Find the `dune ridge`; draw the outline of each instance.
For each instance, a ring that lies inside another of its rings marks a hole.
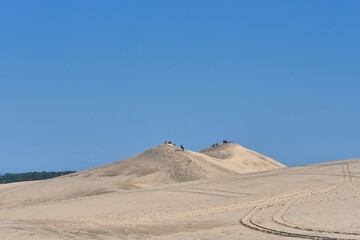
[[[263,155],[234,143],[229,143],[206,149],[200,152],[196,152],[188,150],[183,151],[171,144],[162,144],[148,150],[131,158],[78,173],[77,176],[95,176],[103,178],[118,178],[119,185],[126,189],[152,186],[171,183],[191,181],[252,172],[271,170],[285,167],[285,165]],[[226,155],[229,157],[217,157],[221,155]]]
[[[158,185],[151,187],[126,190],[119,185],[118,171],[123,171],[131,176],[138,174],[132,168],[119,170],[117,163],[104,166],[76,174],[48,180],[0,185],[0,238],[6,240],[30,240],[47,239],[51,240],[74,239],[78,240],[91,239],[113,240],[118,239],[228,239],[274,239],[278,240],[289,239],[347,240],[360,239],[359,209],[360,193],[360,158],[305,166],[285,168],[241,174],[231,174],[227,176]],[[150,156],[162,157],[168,150],[177,157],[178,149],[159,146],[136,157],[137,161],[141,162],[142,157],[146,159]],[[205,161],[188,152],[180,152],[181,161]],[[233,157],[225,152],[216,153],[219,149],[212,149],[211,154],[207,149],[207,154],[218,155],[217,159],[228,159]],[[228,147],[234,146],[222,146],[221,149]]]

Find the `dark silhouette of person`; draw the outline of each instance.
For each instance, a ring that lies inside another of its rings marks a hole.
[[[180,148],[183,152],[184,150],[185,149],[183,145],[181,145]]]

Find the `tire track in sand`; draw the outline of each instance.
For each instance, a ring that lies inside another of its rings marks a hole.
[[[274,222],[278,222],[279,218],[281,223],[281,217],[298,199],[325,191],[333,188],[337,185],[332,185],[329,187],[319,186],[311,188],[308,188],[292,192],[292,193],[279,194],[269,198],[264,201],[253,209],[239,221],[242,225],[253,230],[269,234],[288,237],[308,239],[321,240],[353,240],[348,238],[320,236],[321,235],[298,233],[284,230],[280,230],[268,227],[255,222],[254,219],[260,212],[263,208],[267,208],[268,205],[287,197],[292,200],[277,213],[273,217]],[[300,226],[294,225],[298,228]],[[303,229],[297,229],[300,230],[305,230]]]
[[[324,233],[335,234],[360,236],[360,233],[352,232],[347,232],[335,231],[326,229],[316,228],[307,227],[296,224],[289,222],[286,220],[284,218],[285,213],[298,201],[302,198],[307,196],[311,195],[311,191],[310,193],[303,195],[295,197],[286,203],[279,211],[275,213],[273,217],[273,221],[279,224],[290,228],[307,231],[311,232]],[[342,170],[345,182],[346,183],[352,183],[352,175],[350,169],[349,164],[345,163],[347,164],[342,164]],[[338,185],[333,185],[333,186],[328,188],[328,189],[333,188],[334,188]]]
[[[284,214],[298,201],[305,196],[297,196],[299,197],[295,197],[285,204],[279,211],[275,213],[273,217],[273,221],[281,225],[291,228],[313,232],[322,233],[336,234],[349,235],[353,235],[360,236],[360,233],[350,232],[346,232],[327,230],[328,229],[315,228],[307,227],[292,223],[284,219]]]
[[[343,165],[342,163],[343,169],[343,173],[344,179],[346,183],[350,183],[351,184],[353,180],[352,177],[351,170],[350,172],[350,167],[348,163],[344,163]]]

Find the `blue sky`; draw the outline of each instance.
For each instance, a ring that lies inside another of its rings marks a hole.
[[[200,150],[217,141],[228,139],[255,150],[291,166],[360,157],[360,93],[360,1],[200,1],[23,1],[0,1],[0,172],[15,172],[53,170],[81,170],[126,158],[159,144],[168,139],[193,150]]]

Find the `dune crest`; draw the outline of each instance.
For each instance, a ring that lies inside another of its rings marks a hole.
[[[118,171],[116,164],[94,169],[68,177],[69,175],[55,179],[35,182],[28,182],[0,185],[0,230],[1,240],[29,240],[48,239],[52,240],[73,239],[79,240],[88,239],[104,239],[108,240],[123,239],[173,239],[178,240],[189,239],[277,239],[320,239],[324,240],[335,239],[340,240],[360,239],[359,210],[360,186],[360,159],[320,164],[235,175],[195,181],[190,181],[149,188],[143,188],[130,191],[119,189],[117,186],[119,178],[112,175]],[[162,157],[162,153],[177,149],[160,146],[145,152],[136,157],[141,163],[141,157],[157,156]],[[197,153],[181,152],[176,151],[174,156],[182,156],[181,161],[197,161]],[[222,159],[231,159],[229,155],[224,154]],[[122,170],[132,175],[131,169]],[[216,159],[221,159],[220,153]]]
[[[286,167],[279,162],[234,143],[229,143],[206,149],[201,152],[196,152],[188,150],[184,151],[170,144],[165,144],[159,145],[131,158],[85,171],[78,174],[80,176],[95,176],[105,178],[118,178],[118,183],[124,188],[137,188],[174,183],[213,178],[236,174],[270,170]]]
[[[195,152],[188,150],[183,151],[175,146],[168,144],[159,145],[133,157],[113,163],[87,170],[44,181],[38,181],[19,184],[19,187],[13,188],[11,192],[17,195],[17,201],[12,201],[9,205],[15,205],[19,202],[27,201],[28,203],[70,199],[82,197],[101,195],[114,192],[121,192],[133,189],[139,189],[170,184],[209,179],[260,171],[271,170],[285,167],[281,163],[234,143],[230,143],[206,149],[201,152]],[[32,194],[34,188],[37,188],[37,195]],[[29,200],[28,196],[32,196]]]
[[[202,152],[195,152],[188,150],[183,151],[175,146],[168,144],[159,145],[133,157],[113,163],[87,170],[44,181],[38,181],[19,184],[19,187],[13,188],[11,192],[18,196],[16,201],[13,200],[9,205],[15,205],[19,202],[27,201],[28,203],[70,199],[82,197],[101,195],[114,192],[121,192],[133,189],[139,189],[170,184],[186,182],[198,180],[210,179],[245,173],[276,169],[284,167],[282,164],[260,154],[247,149],[237,144],[231,143],[203,150]],[[32,194],[33,188],[37,188],[37,195]],[[28,196],[32,196],[29,200]]]
[[[230,168],[234,171],[241,173],[246,173],[271,170],[287,167],[281,163],[276,161],[275,160],[235,143],[227,143],[202,150],[201,153],[202,153],[216,159],[218,164]]]

